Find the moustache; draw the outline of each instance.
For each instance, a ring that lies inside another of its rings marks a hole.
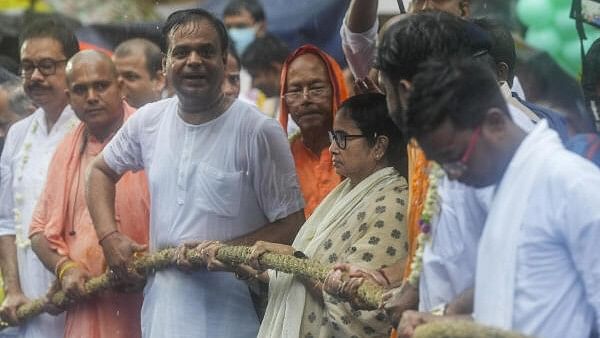
[[[49,90],[50,88],[50,87],[43,85],[37,82],[36,82],[29,84],[27,87],[28,90]]]

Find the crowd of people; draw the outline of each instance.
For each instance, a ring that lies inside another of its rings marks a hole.
[[[13,327],[0,332],[0,337],[55,338],[169,337],[412,337],[420,326],[436,322],[468,321],[533,337],[598,337],[600,322],[600,260],[594,246],[600,239],[600,140],[593,127],[583,129],[563,112],[529,102],[517,76],[515,43],[509,29],[489,18],[470,18],[470,0],[414,0],[406,13],[391,18],[379,29],[376,0],[351,0],[339,33],[349,69],[345,70],[323,50],[309,43],[292,51],[268,30],[263,9],[257,0],[230,0],[221,19],[202,9],[173,11],[162,27],[167,51],[141,37],[122,42],[110,55],[98,50],[81,50],[74,32],[57,17],[35,20],[20,33],[20,77],[2,69],[0,88],[0,263],[5,292],[0,319]],[[600,91],[599,43],[593,44],[585,60],[582,86],[590,121],[598,121],[597,104]],[[268,252],[308,260],[330,268],[325,279],[277,272],[260,259]],[[141,254],[176,247],[173,267],[141,275],[130,264]],[[24,319],[17,309],[35,299],[50,299],[61,290],[71,300],[65,305],[45,301],[42,315]],[[248,245],[251,253],[245,264],[231,265],[218,259],[218,251],[229,245]],[[357,290],[367,282],[385,290],[377,308],[365,303]],[[113,289],[89,297],[86,281],[108,272]],[[202,265],[192,264],[191,257],[201,257]]]

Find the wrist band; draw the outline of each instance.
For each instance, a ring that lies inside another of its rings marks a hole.
[[[102,246],[102,242],[109,237],[114,234],[119,232],[118,230],[114,230],[112,231],[111,231],[106,234],[100,238],[98,242],[100,246],[101,244]]]
[[[69,261],[67,262],[61,266],[58,277],[58,280],[62,282],[62,279],[66,271],[67,271],[72,268],[77,267],[78,267],[78,264],[75,262],[73,261]]]
[[[57,278],[59,274],[59,270],[61,266],[62,265],[69,260],[69,257],[65,256],[63,256],[56,264],[54,269],[54,273]]]

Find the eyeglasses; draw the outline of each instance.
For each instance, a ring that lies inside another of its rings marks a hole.
[[[337,147],[343,150],[346,149],[347,143],[348,138],[355,138],[368,137],[365,135],[354,135],[346,134],[345,132],[341,131],[328,131],[329,139],[331,143],[336,143]]]
[[[442,167],[448,176],[455,179],[461,177],[468,168],[467,164],[471,157],[474,151],[480,135],[481,133],[481,127],[477,127],[472,133],[469,142],[465,151],[461,157],[460,160],[452,162],[442,164]]]
[[[67,61],[67,59],[59,60],[55,60],[47,58],[39,61],[37,64],[31,61],[21,61],[21,75],[28,77],[32,75],[36,68],[37,68],[42,75],[47,76],[52,75],[56,73],[56,65]]]
[[[316,87],[310,88],[304,87],[298,90],[289,91],[283,94],[286,103],[291,104],[299,102],[306,94],[308,98],[318,99],[322,99],[331,92],[331,88],[327,87]]]

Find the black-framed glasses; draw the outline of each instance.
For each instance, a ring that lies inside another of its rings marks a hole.
[[[55,60],[48,58],[40,60],[37,64],[31,61],[22,61],[20,69],[21,69],[21,75],[28,77],[32,75],[36,68],[37,68],[42,75],[47,76],[54,75],[56,72],[56,68],[57,64],[62,63],[67,61],[67,59],[59,60]]]
[[[284,98],[288,104],[298,103],[306,94],[308,98],[318,99],[322,99],[331,92],[331,88],[326,86],[321,87],[304,87],[300,89],[296,90],[289,91],[283,94]]]
[[[331,143],[336,143],[337,147],[343,150],[346,149],[347,144],[347,140],[350,138],[356,138],[367,137],[367,135],[358,134],[354,135],[348,134],[342,131],[328,131],[329,139]]]

